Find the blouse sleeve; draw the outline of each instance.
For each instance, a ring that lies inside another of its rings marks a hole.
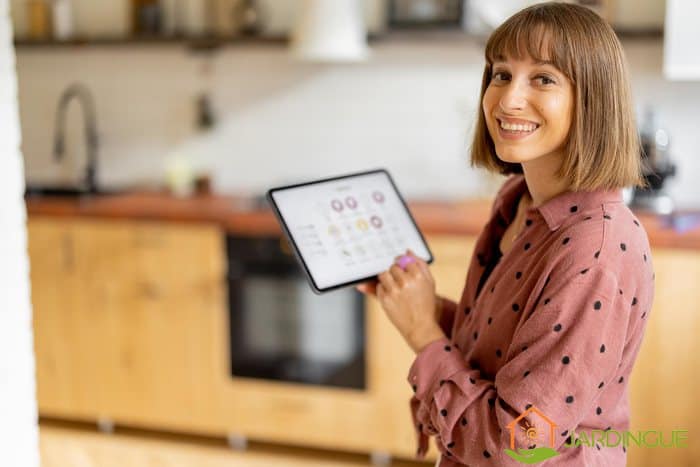
[[[557,424],[554,450],[559,450],[566,441],[566,431],[577,427],[582,420],[598,410],[597,405],[603,386],[620,383],[627,375],[618,374],[627,335],[631,301],[619,294],[616,275],[597,265],[547,282],[537,302],[516,332],[508,349],[503,349],[505,362],[493,379],[483,378],[478,369],[470,367],[459,350],[447,338],[432,342],[417,355],[409,371],[408,380],[414,392],[411,402],[412,413],[419,439],[418,457],[423,457],[427,449],[427,435],[436,435],[438,447],[445,457],[464,463],[489,456],[497,465],[519,465],[503,451],[511,446],[508,424],[533,405]],[[538,433],[551,432],[545,421],[531,413],[525,417]],[[524,433],[523,424],[509,428]]]
[[[451,337],[452,328],[454,321],[456,311],[457,307],[457,303],[449,299],[439,296],[437,298],[438,302],[441,312],[439,324],[442,330],[448,338]]]

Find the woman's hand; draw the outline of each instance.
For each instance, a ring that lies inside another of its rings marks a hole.
[[[428,344],[445,336],[440,327],[436,304],[435,283],[427,263],[416,256],[411,250],[407,250],[407,255],[411,256],[414,261],[407,265],[404,270],[396,264],[378,275],[378,282],[359,284],[356,288],[363,293],[376,296],[388,317],[414,351],[418,353]]]

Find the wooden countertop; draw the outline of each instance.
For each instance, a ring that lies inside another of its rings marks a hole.
[[[232,196],[208,195],[185,198],[177,198],[162,192],[126,192],[128,193],[78,198],[68,198],[45,196],[31,196],[26,199],[28,215],[41,215],[75,217],[121,218],[189,222],[210,222],[220,224],[227,232],[246,235],[279,235],[281,230],[272,212],[267,208],[261,207],[247,198]],[[490,212],[491,200],[470,200],[450,202],[438,201],[409,201],[408,204],[420,228],[427,235],[447,234],[462,235],[478,235]],[[653,247],[700,249],[700,211],[685,211],[673,217],[655,216],[637,212],[638,217],[646,229]],[[668,227],[673,223],[680,227],[683,223],[695,226],[682,229]]]

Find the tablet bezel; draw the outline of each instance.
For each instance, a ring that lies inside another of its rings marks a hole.
[[[379,275],[373,275],[320,289],[315,282],[311,273],[279,209],[274,200],[273,193],[284,190],[362,176],[379,173],[384,173],[387,177],[393,189],[397,195],[426,250],[429,254],[429,258],[426,262],[430,264],[434,261],[434,257],[424,236],[417,224],[404,199],[389,172],[383,168],[359,172],[338,176],[330,177],[313,181],[272,188],[267,191],[266,197],[272,209],[274,214],[282,228],[284,234],[291,246],[297,260],[302,265],[302,269],[314,293],[319,294],[375,279],[376,280]]]

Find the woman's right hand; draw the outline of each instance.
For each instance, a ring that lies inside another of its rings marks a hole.
[[[361,283],[355,286],[356,290],[357,290],[365,295],[373,296],[376,299],[376,288],[379,283],[379,280],[372,280],[365,282]],[[442,300],[440,296],[436,294],[436,300],[435,315],[437,322],[440,322],[442,315]],[[401,256],[397,256],[394,261],[397,261]]]
[[[355,287],[358,291],[366,295],[370,295],[376,297],[376,288],[379,282],[378,280],[373,280],[359,284]],[[394,261],[396,264],[403,255],[399,255],[394,258]]]

